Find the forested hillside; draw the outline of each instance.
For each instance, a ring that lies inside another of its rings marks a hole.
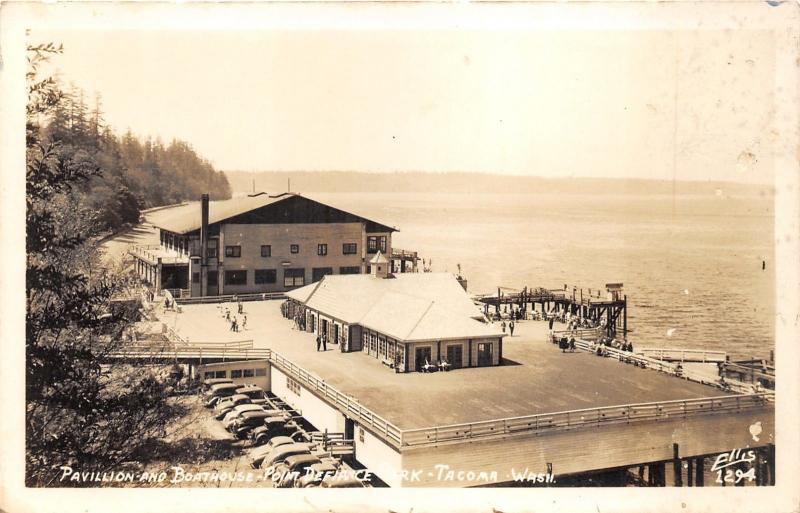
[[[141,140],[129,131],[120,136],[104,123],[101,98],[98,94],[89,101],[85,92],[73,86],[68,88],[56,81],[57,95],[53,108],[42,122],[41,134],[44,141],[57,141],[61,156],[71,156],[99,172],[80,187],[78,200],[86,207],[95,211],[98,230],[115,230],[127,223],[138,222],[140,209],[198,199],[202,193],[209,192],[212,199],[228,199],[231,195],[231,189],[224,174],[216,171],[212,165],[196,153],[189,143],[173,139],[169,144],[150,139]]]

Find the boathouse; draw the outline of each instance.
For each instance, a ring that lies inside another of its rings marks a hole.
[[[159,230],[159,245],[133,247],[130,251],[139,274],[158,290],[170,289],[175,295],[197,297],[257,293],[283,292],[313,283],[330,274],[363,274],[369,271],[367,260],[377,253],[393,255],[392,234],[397,229],[293,193],[271,194],[259,193],[223,201],[210,202],[207,194],[200,201],[167,209],[154,216],[153,223]],[[397,262],[389,261],[401,270],[416,271],[416,253],[400,251]]]
[[[370,261],[371,274],[367,275],[328,275],[317,283],[288,292],[287,316],[301,319],[306,330],[320,335],[332,344],[339,344],[343,352],[361,351],[401,373],[422,370],[426,364],[436,366],[444,362],[446,369],[499,365],[502,360],[503,333],[493,325],[486,323],[480,308],[475,305],[455,276],[448,273],[416,273],[392,274],[388,272],[388,260],[379,252]]]

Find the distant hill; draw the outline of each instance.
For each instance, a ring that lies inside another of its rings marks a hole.
[[[295,192],[446,192],[469,193],[519,193],[552,192],[606,194],[689,194],[714,195],[719,188],[727,195],[772,195],[772,187],[768,185],[755,185],[726,182],[696,182],[692,181],[674,182],[659,180],[602,178],[550,178],[458,172],[436,173],[417,172],[375,173],[346,171],[310,172],[260,172],[224,171],[234,193],[242,193],[255,191],[282,192],[287,190],[288,181],[291,180],[291,190]]]

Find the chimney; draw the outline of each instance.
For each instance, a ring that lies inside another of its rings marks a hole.
[[[201,199],[201,228],[200,232],[201,246],[201,277],[200,275],[201,296],[205,296],[208,294],[207,287],[208,261],[208,234],[209,212],[209,194],[202,194]]]

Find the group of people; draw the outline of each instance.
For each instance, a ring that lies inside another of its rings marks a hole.
[[[563,351],[561,352],[564,353],[568,350],[571,352],[575,352],[576,346],[576,339],[574,335],[570,335],[568,338],[566,335],[562,335],[560,338],[553,335],[551,338],[552,343],[558,343],[559,348]]]
[[[508,328],[509,330],[510,336],[513,336],[514,331],[515,327],[515,323],[513,319],[511,319],[508,324]],[[503,333],[506,333],[506,329],[507,325],[504,319],[501,323],[501,328]]]
[[[247,316],[244,314],[240,325],[238,315],[231,315],[230,309],[227,307],[224,308],[223,316],[229,324],[229,329],[234,332],[238,332],[246,328],[247,320]],[[243,308],[241,303],[238,303],[238,313],[243,315]]]

